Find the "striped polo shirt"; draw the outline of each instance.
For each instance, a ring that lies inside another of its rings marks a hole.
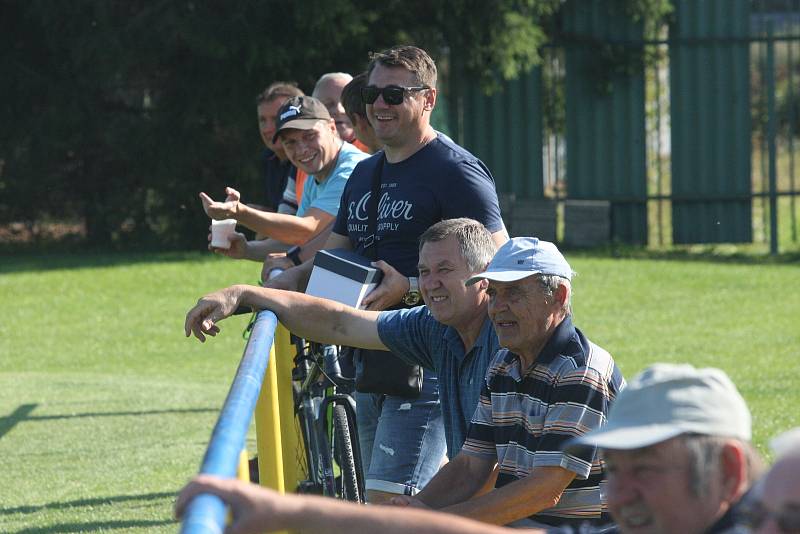
[[[536,467],[559,466],[577,474],[564,491],[557,505],[530,517],[534,520],[554,525],[571,523],[575,520],[599,519],[606,508],[600,489],[603,470],[595,448],[588,447],[576,454],[561,452],[562,445],[574,437],[605,424],[610,404],[626,383],[609,352],[590,342],[573,324],[568,316],[555,330],[534,363],[526,370],[522,369],[520,357],[506,349],[499,350],[489,368],[462,452],[496,460],[500,469],[496,487],[501,487],[516,480],[529,476]]]

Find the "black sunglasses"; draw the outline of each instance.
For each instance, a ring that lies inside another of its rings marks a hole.
[[[753,529],[759,528],[769,517],[773,518],[783,533],[795,533],[800,532],[800,511],[795,507],[791,507],[785,508],[777,512],[770,511],[760,502],[755,500],[741,507],[739,515],[743,522]]]
[[[379,95],[383,97],[384,102],[389,105],[398,105],[402,103],[407,92],[408,93],[429,89],[429,86],[424,86],[404,87],[395,85],[391,85],[381,88],[371,85],[361,88],[361,97],[364,104],[373,104],[377,99]]]

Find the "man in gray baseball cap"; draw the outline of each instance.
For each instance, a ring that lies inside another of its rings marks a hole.
[[[489,367],[465,442],[460,453],[441,469],[423,490],[414,497],[395,497],[392,502],[398,505],[425,506],[487,522],[523,527],[545,527],[607,521],[600,490],[602,467],[593,450],[570,454],[560,449],[568,440],[600,425],[604,420],[611,402],[624,385],[624,379],[608,352],[589,341],[572,323],[570,302],[572,269],[554,244],[531,237],[517,237],[506,242],[497,252],[485,271],[468,279],[467,285],[487,280],[488,311],[501,347]],[[496,463],[500,467],[495,490],[479,496],[474,496],[491,474]]]
[[[631,381],[612,406],[606,425],[568,443],[566,450],[576,454],[582,449],[600,447],[606,466],[608,507],[621,532],[679,532],[683,534],[734,532],[737,527],[737,518],[733,509],[761,471],[761,461],[751,445],[751,416],[745,402],[728,376],[722,370],[711,368],[697,369],[689,365],[657,364],[648,368]]]

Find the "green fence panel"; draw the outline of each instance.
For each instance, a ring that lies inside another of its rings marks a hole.
[[[672,162],[672,222],[674,243],[752,242],[751,165],[751,129],[749,75],[749,24],[750,0],[674,0],[675,10],[674,21],[670,28],[670,86]]]
[[[543,198],[541,70],[537,67],[520,78],[504,83],[499,91],[487,96],[476,83],[461,76],[454,75],[451,88],[450,113],[450,126],[455,140],[479,157],[490,169],[495,179],[499,193],[515,193],[517,197],[534,198]]]
[[[616,0],[570,0],[565,4],[563,22],[567,37],[565,54],[566,76],[565,87],[566,95],[567,189],[569,199],[611,200],[611,230],[613,238],[622,242],[642,244],[647,242],[645,92],[644,70],[640,68],[621,69],[617,72],[604,72],[601,63],[604,54],[610,58],[616,53],[630,57],[641,50],[642,26],[624,16],[623,3]]]

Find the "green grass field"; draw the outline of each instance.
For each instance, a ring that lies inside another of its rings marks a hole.
[[[182,337],[183,315],[202,293],[236,282],[255,281],[258,265],[215,258],[205,254],[170,254],[164,255],[0,256],[0,532],[175,532],[171,511],[174,494],[197,469],[242,351],[244,316],[223,322],[223,334],[205,345]],[[800,367],[800,264],[749,259],[716,261],[681,258],[614,258],[583,253],[566,255],[576,271],[574,306],[577,324],[596,342],[613,352],[627,378],[656,360],[725,368],[739,386],[754,414],[755,442],[763,451],[771,435],[800,424],[800,392],[796,386]]]

